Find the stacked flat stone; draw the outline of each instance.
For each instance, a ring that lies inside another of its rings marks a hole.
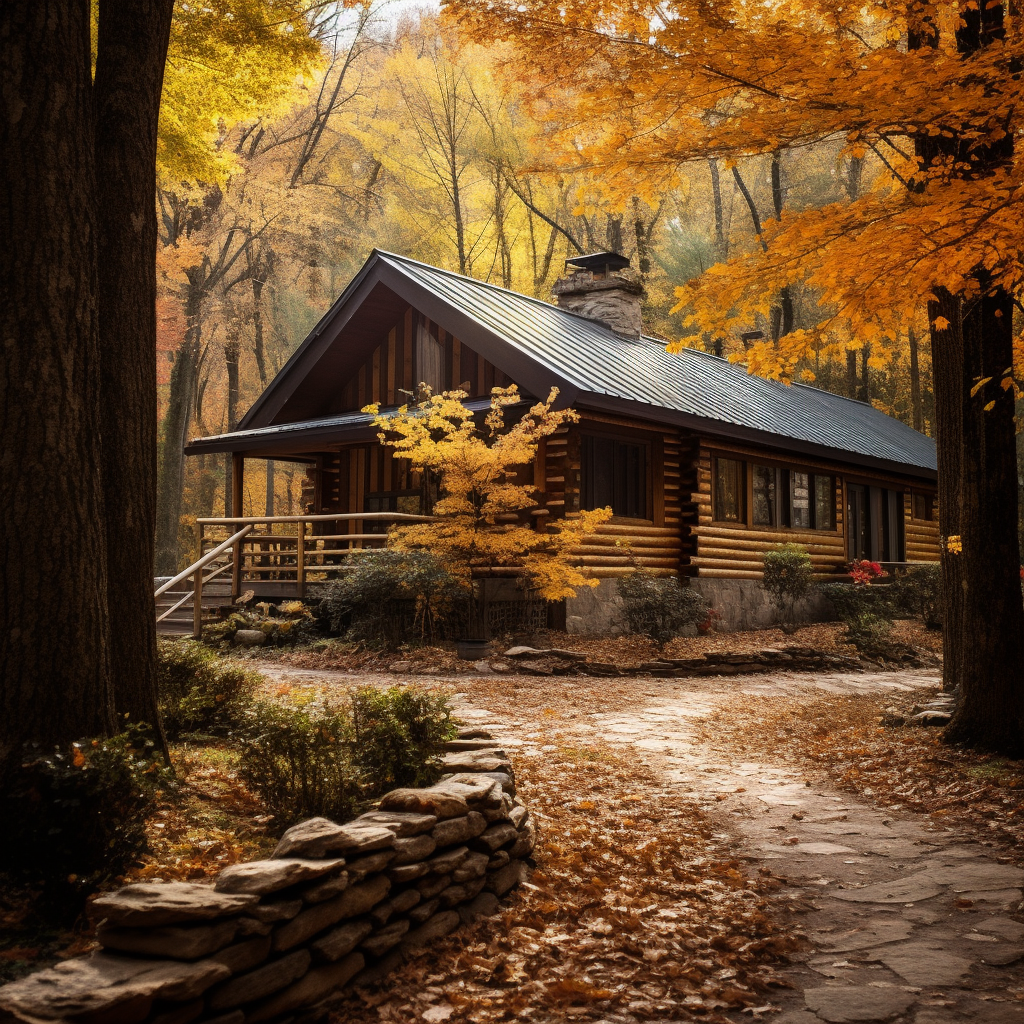
[[[321,817],[298,824],[285,833],[270,859],[231,866],[222,871],[213,885],[149,882],[130,885],[94,901],[101,952],[63,963],[0,988],[0,1021],[52,1022],[73,1021],[90,1024],[252,1024],[264,1021],[303,1020],[321,1017],[346,986],[376,981],[430,941],[499,909],[499,900],[524,878],[535,840],[534,825],[517,793],[509,758],[486,733],[467,729],[450,746],[443,763],[449,774],[434,787],[396,790],[383,797],[378,808],[342,826]]]

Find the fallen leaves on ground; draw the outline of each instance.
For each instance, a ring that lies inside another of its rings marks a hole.
[[[457,932],[388,977],[382,988],[355,991],[340,1007],[336,1019],[358,1024],[381,1021],[439,1020],[485,1023],[505,1020],[562,1021],[722,1020],[721,1010],[767,1005],[772,987],[783,984],[774,970],[791,941],[767,916],[766,894],[777,884],[767,875],[749,878],[706,816],[641,764],[601,744],[570,744],[552,734],[535,738],[540,749],[513,755],[520,791],[539,830],[536,865],[528,882],[508,897],[503,914]]]
[[[889,810],[922,813],[963,840],[997,845],[1015,862],[1024,864],[1024,762],[1012,761],[943,743],[940,728],[879,725],[880,716],[894,703],[892,695],[841,696],[832,694],[817,699],[745,698],[743,715],[719,714],[702,723],[701,738],[712,746],[736,757],[740,751],[755,751],[804,768],[813,767],[823,772],[831,783],[867,798]],[[926,694],[919,690],[911,700],[924,701]]]

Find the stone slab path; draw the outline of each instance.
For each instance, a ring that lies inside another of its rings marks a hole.
[[[782,1012],[763,1017],[777,1024],[807,1024],[888,1021],[910,1024],[1024,1024],[1024,870],[1001,862],[995,849],[961,843],[924,817],[883,810],[843,792],[811,784],[798,770],[768,763],[727,759],[703,746],[693,725],[724,708],[740,715],[744,700],[761,695],[796,697],[888,691],[908,692],[937,685],[937,676],[929,672],[814,676],[782,673],[766,676],[658,680],[656,688],[644,684],[636,702],[612,714],[584,709],[557,724],[561,739],[600,740],[632,748],[647,765],[664,773],[682,792],[707,808],[753,873],[762,865],[786,881],[773,899],[802,908],[787,923],[806,938],[787,976],[793,988],[771,996]],[[458,689],[458,715],[471,724],[490,727],[507,749],[543,743],[535,722],[511,723],[506,715],[494,716],[474,700],[473,685],[462,678],[448,681]],[[331,673],[284,671],[275,666],[274,677],[299,681],[328,678]],[[732,1015],[737,1022],[754,1019],[749,1010]],[[347,685],[371,680],[339,675]]]

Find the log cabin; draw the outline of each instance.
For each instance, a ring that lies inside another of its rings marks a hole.
[[[642,288],[625,257],[603,252],[570,261],[554,289],[556,305],[377,249],[231,433],[190,440],[187,454],[231,453],[237,517],[246,459],[291,460],[305,465],[303,508],[314,534],[365,538],[385,529],[386,514],[427,514],[429,498],[406,464],[379,443],[364,406],[398,407],[422,382],[436,392],[462,386],[474,411],[486,409],[491,388],[516,383],[526,402],[559,388],[559,405],[575,408],[581,418],[542,443],[532,468],[538,526],[585,509],[611,506],[615,515],[577,554],[602,584],[556,611],[554,622],[574,631],[606,630],[616,612],[615,580],[637,563],[660,575],[680,575],[709,598],[727,629],[766,626],[772,614],[758,585],[764,551],[787,540],[806,546],[818,575],[841,575],[850,559],[863,558],[894,564],[939,560],[934,441],[870,405],[807,386],[749,376],[743,366],[694,348],[670,355],[663,341],[642,334]],[[257,592],[281,594],[280,584],[255,574]],[[331,514],[349,516],[341,526],[324,523]]]

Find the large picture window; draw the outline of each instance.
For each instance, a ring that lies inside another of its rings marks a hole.
[[[649,518],[648,501],[648,447],[643,443],[594,435],[584,435],[582,439],[581,476],[581,496],[583,509],[588,510],[610,507],[616,516],[643,519]]]
[[[716,457],[715,462],[713,518],[718,521],[729,522],[744,522],[745,462]]]
[[[801,470],[716,457],[713,461],[713,504],[712,513],[714,521],[742,523],[758,527],[779,527],[800,530],[834,530],[836,526],[835,503],[835,480],[833,476]]]

